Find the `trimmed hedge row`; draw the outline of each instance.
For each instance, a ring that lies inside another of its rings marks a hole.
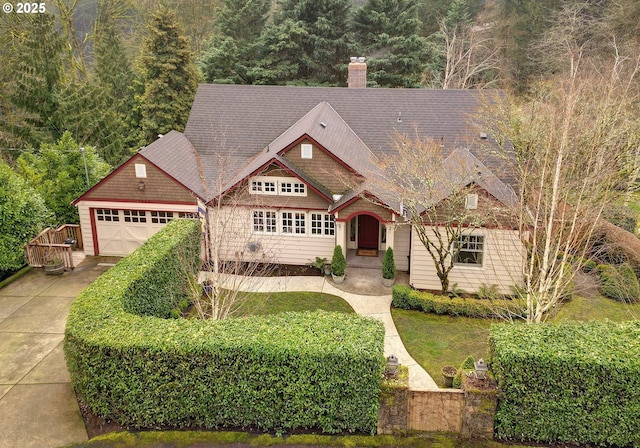
[[[508,309],[512,314],[520,314],[524,304],[517,300],[501,299],[488,300],[486,299],[477,299],[440,296],[425,292],[415,290],[405,285],[394,285],[392,295],[392,305],[398,308],[414,310],[442,315],[464,316],[480,318],[502,317]]]
[[[167,281],[167,276],[153,274],[169,253],[184,249],[192,232],[191,225],[174,221],[131,256],[124,259],[81,293],[72,306],[67,323],[64,345],[66,358],[75,390],[86,405],[96,414],[125,426],[138,428],[185,427],[256,427],[265,430],[283,430],[299,428],[315,428],[332,433],[348,431],[374,433],[376,429],[381,379],[384,364],[383,351],[384,328],[380,322],[359,316],[324,312],[294,313],[220,321],[165,319],[126,312],[122,303],[144,298],[144,273],[131,264],[143,260],[153,278]],[[155,298],[146,302],[145,310],[160,308]]]
[[[491,328],[489,341],[492,370],[498,383],[499,403],[495,421],[496,436],[502,439],[554,443],[626,446],[640,446],[640,325],[638,321],[619,323],[604,322],[521,325],[500,324]]]
[[[201,263],[200,254],[201,231],[196,220],[174,220],[161,231],[148,240],[143,247],[119,262],[118,272],[126,273],[126,277],[118,274],[119,280],[127,283],[122,295],[122,305],[125,311],[130,313],[165,318],[170,317],[173,309],[177,308],[181,300],[189,300],[186,280],[189,275],[197,275]]]

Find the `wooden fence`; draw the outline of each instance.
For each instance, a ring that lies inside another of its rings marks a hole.
[[[73,248],[83,249],[83,245],[82,236],[79,225],[73,224],[66,224],[56,229],[47,228],[29,242],[26,246],[27,261],[30,266],[37,267],[42,267],[46,262],[59,259],[64,261],[65,269],[74,269],[74,264],[72,254]]]

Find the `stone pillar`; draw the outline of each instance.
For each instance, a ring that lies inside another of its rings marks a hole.
[[[492,439],[494,432],[494,421],[497,405],[497,390],[495,384],[489,379],[484,380],[484,382],[471,378],[463,377],[464,402],[461,434],[465,437],[474,438],[481,438]]]
[[[395,379],[391,378],[383,380],[381,387],[380,406],[378,420],[378,434],[405,434],[408,428],[408,370],[406,366],[398,366],[398,377]]]

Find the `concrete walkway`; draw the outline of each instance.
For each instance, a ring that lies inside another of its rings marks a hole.
[[[377,270],[361,269],[347,269],[348,283],[337,286],[323,277],[317,276],[309,277],[305,276],[275,277],[247,277],[239,281],[230,281],[241,290],[256,292],[321,292],[338,296],[344,299],[358,314],[375,318],[383,322],[385,329],[384,352],[386,357],[392,354],[398,357],[400,364],[408,366],[410,388],[417,391],[432,390],[439,390],[438,386],[428,373],[409,355],[399,335],[392,318],[390,310],[392,298],[389,288],[383,287]],[[355,285],[359,285],[367,291],[387,293],[383,295],[363,295],[345,291],[339,287],[352,291]]]
[[[84,262],[72,272],[65,273],[61,276],[45,276],[41,269],[34,269],[18,280],[0,290],[0,448],[39,448],[58,447],[87,440],[87,435],[84,424],[70,381],[62,346],[67,315],[71,304],[78,293],[97,278],[109,266],[98,266],[98,259],[92,259]]]

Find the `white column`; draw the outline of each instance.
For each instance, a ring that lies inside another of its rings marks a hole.
[[[341,245],[343,253],[346,259],[347,243],[347,222],[340,222],[336,221],[336,241],[336,245]],[[338,213],[336,213],[335,219],[338,220]]]
[[[394,237],[395,223],[391,222],[389,223],[385,223],[386,231],[386,247],[389,248],[389,247],[393,248],[394,246]]]

